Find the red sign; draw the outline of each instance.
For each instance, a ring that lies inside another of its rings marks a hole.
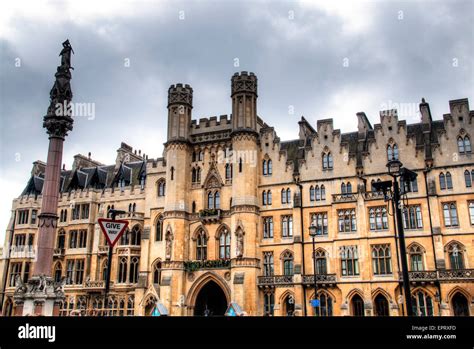
[[[98,221],[99,225],[107,240],[110,247],[113,247],[115,244],[125,231],[128,225],[128,222],[124,220],[116,220],[100,218]]]

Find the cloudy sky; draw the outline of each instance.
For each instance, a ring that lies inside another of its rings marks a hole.
[[[74,154],[91,152],[94,159],[109,164],[114,163],[117,147],[122,140],[152,157],[161,157],[166,134],[166,100],[168,85],[179,82],[188,83],[194,88],[194,118],[231,113],[230,94],[230,77],[234,72],[244,70],[255,72],[259,79],[258,114],[269,124],[274,126],[282,140],[297,138],[297,122],[303,114],[314,125],[319,118],[334,118],[335,127],[347,132],[356,129],[356,112],[365,111],[372,123],[379,122],[379,110],[400,106],[404,111],[401,117],[411,122],[419,120],[416,107],[423,96],[430,102],[435,119],[449,112],[448,100],[469,97],[474,104],[474,28],[474,2],[470,1],[316,1],[106,1],[31,1],[7,0],[0,5],[0,41],[1,47],[0,84],[0,239],[2,239],[10,216],[11,200],[20,194],[29,178],[32,162],[38,159],[45,161],[48,141],[42,122],[48,103],[62,42],[68,37],[74,47],[72,84],[75,102],[88,103],[95,108],[94,114],[76,117],[73,132],[67,137],[63,161],[69,169]]]

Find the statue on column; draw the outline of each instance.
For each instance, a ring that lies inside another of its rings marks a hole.
[[[166,260],[171,260],[172,250],[172,243],[173,237],[171,231],[168,231],[165,238],[166,242],[165,255]]]
[[[60,52],[59,56],[61,56],[61,68],[66,69],[74,69],[71,65],[71,53],[74,54],[74,51],[68,39],[66,41],[62,43],[63,47],[62,51]]]

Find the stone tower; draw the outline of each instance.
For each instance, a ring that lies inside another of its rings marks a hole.
[[[233,75],[231,88],[232,108],[232,147],[234,159],[234,169],[232,191],[231,223],[232,235],[232,250],[231,257],[236,259],[232,271],[232,294],[235,301],[248,311],[254,312],[257,305],[255,301],[258,295],[256,281],[257,265],[256,261],[258,257],[256,249],[257,243],[256,238],[259,213],[257,189],[258,183],[258,155],[257,108],[257,77],[252,73],[242,72]],[[255,267],[249,269],[248,263]]]
[[[168,93],[168,137],[165,146],[165,157],[167,166],[166,177],[166,189],[163,228],[166,247],[165,256],[166,261],[176,261],[186,259],[186,246],[189,228],[186,218],[186,212],[189,212],[189,204],[187,198],[187,194],[190,188],[190,176],[189,135],[192,113],[193,90],[189,85],[178,84],[170,86]],[[178,294],[184,294],[183,284],[180,280],[182,276],[173,274],[171,289]],[[162,294],[161,297],[172,299],[170,295]],[[166,278],[166,272],[162,275]]]

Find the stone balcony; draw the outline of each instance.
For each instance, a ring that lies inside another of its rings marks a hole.
[[[63,258],[65,255],[65,248],[55,248],[53,251],[53,257],[56,258]]]
[[[204,224],[209,224],[218,223],[221,221],[222,217],[222,210],[218,209],[204,209],[199,212],[199,217],[200,221]]]
[[[293,275],[274,275],[270,276],[259,276],[257,280],[257,283],[258,287],[263,288],[269,288],[287,286],[293,285]]]
[[[35,250],[34,246],[26,245],[17,245],[19,246],[12,245],[10,249],[10,253],[9,257],[12,258],[35,258]]]
[[[358,194],[356,193],[349,193],[347,194],[334,194],[332,195],[332,199],[333,203],[356,202]]]
[[[422,284],[426,283],[445,282],[464,282],[462,281],[469,282],[474,281],[474,269],[461,269],[457,270],[449,270],[427,271],[409,271],[409,279],[411,283],[416,284],[420,283]],[[399,277],[401,281],[402,278],[402,274],[403,273],[399,272]]]
[[[109,246],[107,245],[99,245],[98,248],[98,254],[101,255],[108,255],[109,251]]]
[[[183,266],[186,272],[192,272],[205,269],[221,269],[230,268],[231,264],[231,260],[227,259],[219,259],[217,260],[205,260],[187,261],[183,262]]]
[[[325,287],[334,287],[337,281],[336,278],[336,274],[317,274],[316,277],[316,282],[318,286]],[[314,275],[303,275],[302,280],[303,285],[307,286],[309,287],[314,286]]]
[[[383,192],[379,191],[366,191],[368,192],[364,192],[363,195],[364,200],[368,201],[373,200],[377,200],[384,199],[384,195]]]

